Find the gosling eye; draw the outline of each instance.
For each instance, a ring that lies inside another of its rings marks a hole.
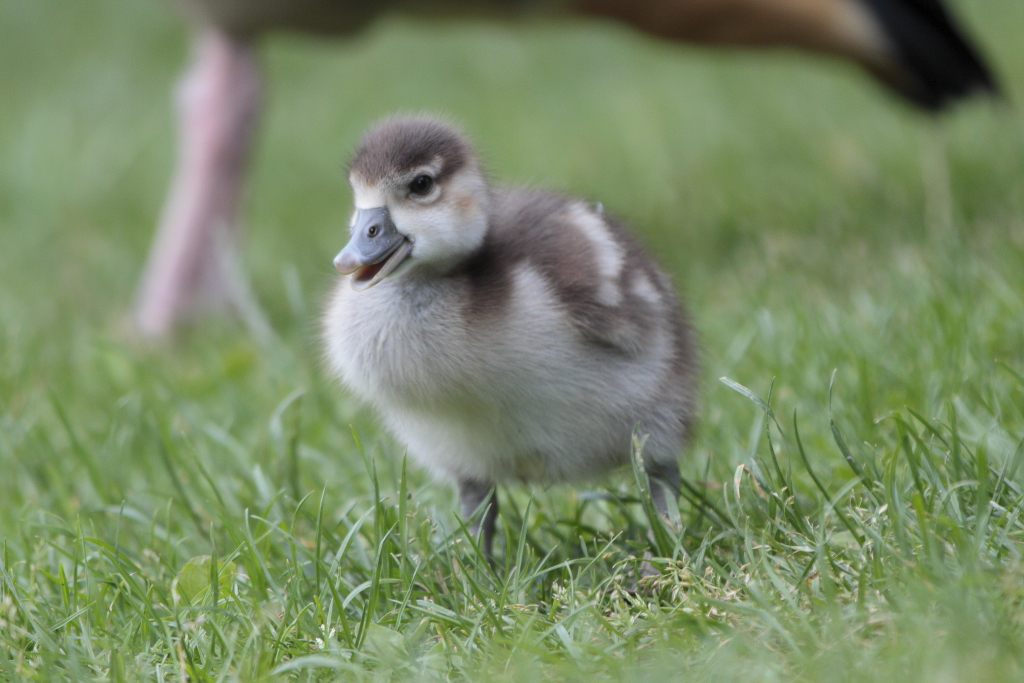
[[[417,177],[410,183],[409,190],[411,194],[419,196],[425,196],[430,192],[434,185],[434,179],[429,175],[424,174]]]

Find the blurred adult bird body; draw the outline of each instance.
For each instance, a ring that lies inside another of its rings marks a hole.
[[[793,46],[853,60],[910,101],[932,111],[975,91],[996,91],[989,71],[937,0],[437,0],[174,0],[195,22],[197,29],[193,62],[178,90],[179,130],[178,165],[139,288],[134,314],[135,327],[145,336],[162,336],[198,308],[230,306],[251,313],[250,298],[233,257],[237,209],[247,156],[261,103],[261,81],[253,41],[270,30],[287,29],[345,36],[360,31],[382,14],[398,12],[422,16],[470,15],[504,18],[533,14],[604,17],[669,40],[739,46]]]

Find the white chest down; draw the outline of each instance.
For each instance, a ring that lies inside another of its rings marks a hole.
[[[374,406],[390,430],[407,445],[410,456],[437,476],[458,480],[500,481],[519,480],[563,481],[595,476],[628,462],[631,433],[658,412],[672,353],[670,330],[656,328],[639,354],[630,355],[585,340],[538,270],[525,261],[514,268],[509,302],[491,315],[466,315],[472,282],[465,278],[385,280],[370,290],[355,292],[344,277],[334,292],[325,317],[327,355],[332,368],[353,392]]]

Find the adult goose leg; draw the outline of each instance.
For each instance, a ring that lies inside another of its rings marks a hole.
[[[469,528],[470,532],[475,535],[482,530],[481,539],[485,556],[490,560],[492,556],[493,542],[498,511],[498,500],[495,486],[491,483],[474,480],[459,480],[458,488],[462,518],[469,521],[482,505],[487,505],[486,509],[476,516]]]
[[[243,174],[260,103],[260,76],[254,48],[248,40],[207,27],[195,39],[193,62],[177,88],[179,137],[176,170],[137,294],[134,316],[135,327],[143,336],[156,337],[167,333],[188,314],[205,307],[245,307],[248,291],[234,262],[235,218]]]

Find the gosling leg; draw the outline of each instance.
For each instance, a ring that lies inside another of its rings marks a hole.
[[[678,499],[680,492],[680,471],[677,463],[674,459],[664,462],[657,461],[652,458],[647,458],[644,463],[649,482],[652,500],[658,513],[671,520],[673,516],[669,514],[669,501],[678,508]]]
[[[673,516],[669,514],[669,499],[678,510],[678,498],[680,491],[680,474],[678,463],[673,459],[666,462],[660,462],[650,458],[643,463],[647,474],[652,501],[659,515],[671,522]],[[640,564],[640,577],[656,576],[660,573],[649,561],[652,556],[649,550],[644,553],[645,560]]]
[[[481,538],[482,546],[485,557],[490,561],[492,559],[493,541],[498,511],[498,500],[495,485],[489,482],[465,479],[458,482],[458,490],[460,502],[461,514],[464,520],[472,520],[469,529],[474,536],[482,531]],[[473,517],[483,505],[487,506],[483,512]]]

